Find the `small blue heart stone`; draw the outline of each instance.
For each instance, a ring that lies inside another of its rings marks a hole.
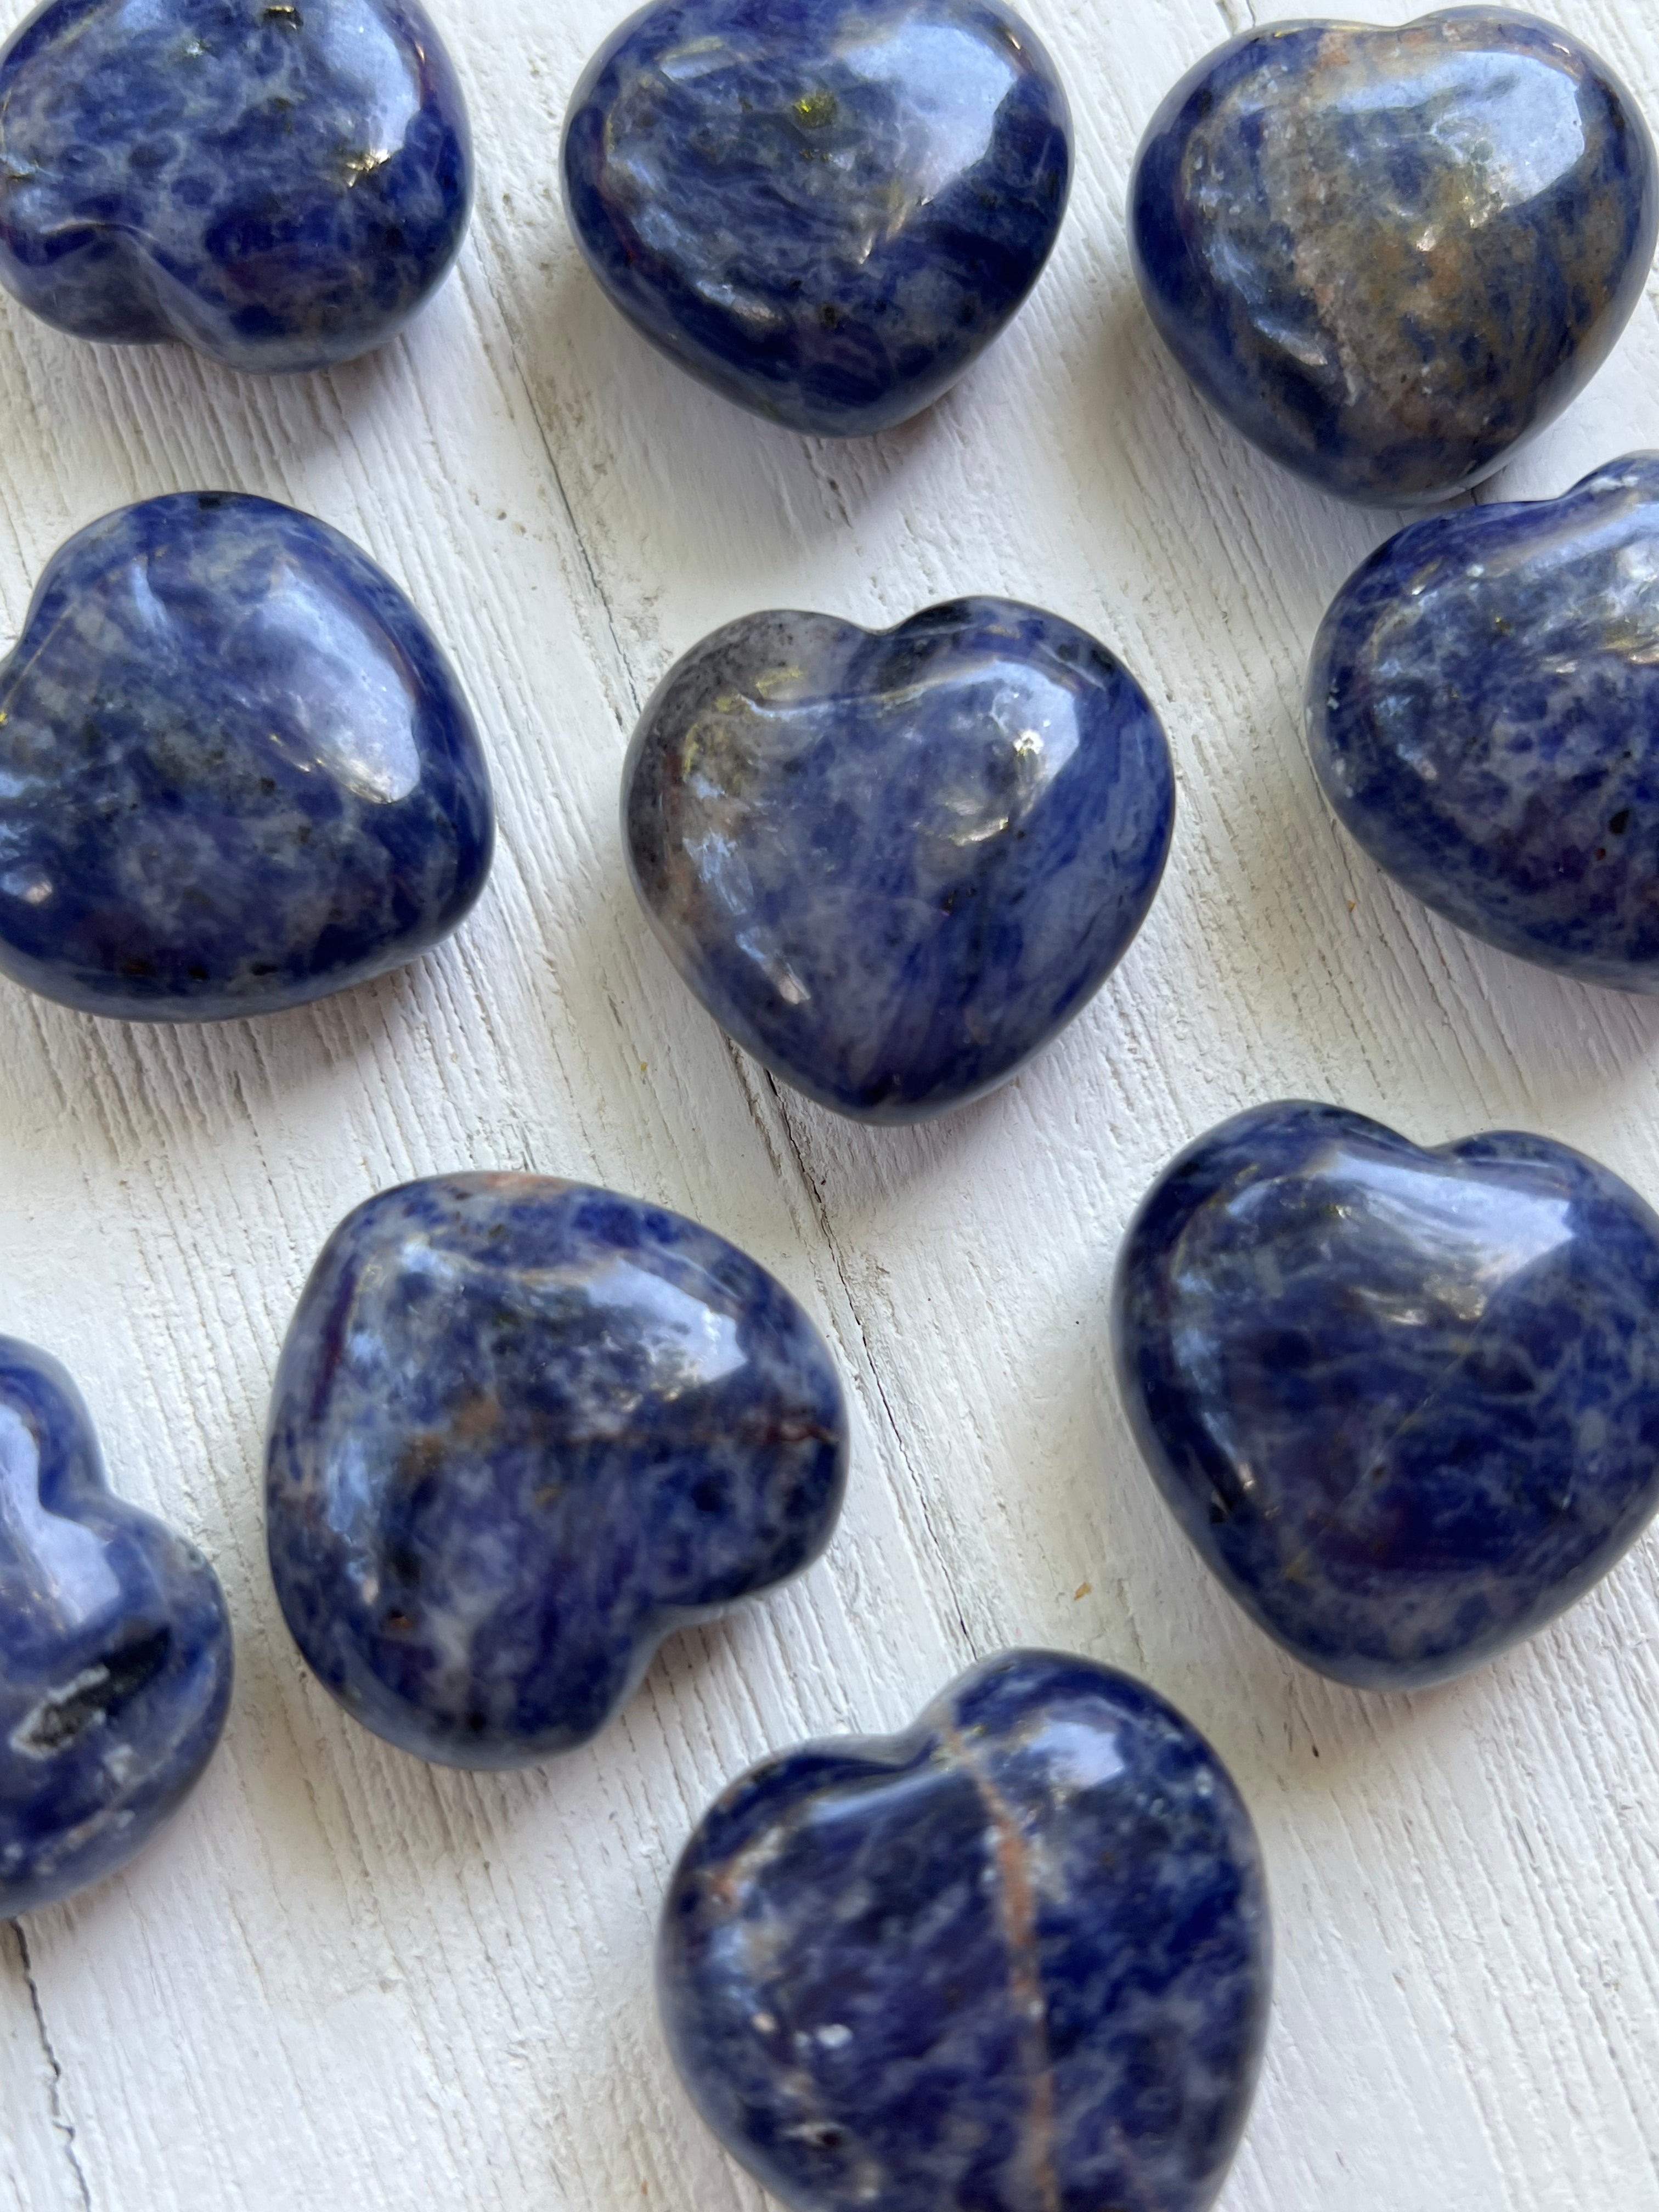
[[[178,340],[235,370],[295,372],[341,362],[385,342],[421,307],[450,268],[465,232],[471,196],[471,141],[459,84],[431,22],[414,0],[46,0],[12,37],[0,58],[0,283],[33,313],[75,337],[118,343]]]
[[[210,1020],[294,1006],[401,966],[450,933],[473,903],[487,877],[495,834],[488,778],[471,715],[444,655],[403,592],[349,541],[314,519],[268,501],[226,493],[155,498],[103,518],[64,545],[42,574],[17,646],[0,667],[0,974],[82,1012],[149,1020]]]
[[[830,1540],[844,1491],[848,1437],[842,1391],[828,1349],[799,1306],[765,1270],[715,1234],[664,1209],[603,1190],[531,1176],[459,1174],[383,1192],[349,1214],[330,1239],[302,1294],[279,1364],[268,1438],[268,1536],[276,1595],[303,1656],[349,1713],[393,1743],[436,1763],[474,1768],[513,1767],[577,1747],[595,1735],[632,1694],[664,1636],[769,1589],[810,1565]]]
[[[1338,593],[1314,647],[1305,724],[1315,770],[1341,822],[1375,860],[1405,887],[1463,928],[1514,955],[1598,985],[1659,994],[1659,456],[1644,453],[1612,463],[1557,501],[1478,506],[1414,524],[1383,545]]]
[[[1152,320],[1183,370],[1237,429],[1327,491],[1362,502],[1406,506],[1444,499],[1480,480],[1571,403],[1601,367],[1642,295],[1659,232],[1659,161],[1632,95],[1595,55],[1554,26],[1504,7],[1475,6],[1435,13],[1397,28],[1304,21],[1253,29],[1209,56],[1173,89],[1152,121],[1137,156],[1130,191],[1131,252]]]
[[[1409,1689],[1459,1674],[1534,1632],[1586,1593],[1638,1539],[1659,1504],[1659,1217],[1617,1176],[1563,1146],[1534,1136],[1500,1132],[1425,1151],[1366,1118],[1331,1106],[1292,1103],[1255,1109],[1224,1123],[1184,1152],[1157,1182],[1133,1223],[1119,1265],[1114,1309],[1119,1379],[1156,1484],[1200,1555],[1255,1620],[1310,1668],[1364,1688]]]
[[[1256,1841],[1247,1811],[1215,1753],[1182,1717],[1139,1682],[1083,1658],[1017,1650],[981,1665],[951,1686],[904,1736],[811,1744],[772,1759],[733,1784],[702,1820],[675,1873],[660,1923],[658,1991],[670,2051],[701,2114],[738,2160],[794,2212],[1206,2212],[1218,2191],[1245,2123],[1265,2035],[1271,1973],[1268,1910]]]
[[[654,930],[690,988],[737,1041],[787,1082],[836,1111],[872,1121],[912,1121],[960,1104],[1002,1082],[1079,1013],[1126,951],[1152,905],[1171,840],[1176,787],[1166,738],[1144,691],[1103,645],[1060,617],[1002,599],[971,599],[933,608],[882,634],[814,613],[766,612],[737,621],[705,639],[673,669],[646,708],[624,767],[623,830],[634,883]]]
[[[55,1902],[125,1865],[174,1812],[200,1778],[218,1742],[228,1710],[234,1672],[231,1629],[217,1578],[194,1547],[109,1492],[92,1421],[74,1383],[57,1362],[13,1339],[0,1337],[0,1920]]]
[[[1069,191],[1073,142],[1067,100],[1052,63],[1030,27],[1000,0],[657,0],[623,23],[593,58],[572,97],[561,155],[566,208],[578,245],[611,299],[649,341],[714,390],[784,426],[836,436],[876,432],[903,421],[939,397],[1001,331],[1030,293],[1055,241]]]

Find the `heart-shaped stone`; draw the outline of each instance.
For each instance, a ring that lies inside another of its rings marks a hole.
[[[217,1578],[194,1547],[109,1492],[92,1421],[73,1382],[57,1362],[10,1338],[0,1337],[0,1920],[50,1904],[120,1868],[145,1844],[193,1788],[219,1742],[234,1674],[231,1631]]]
[[[1535,1136],[1493,1133],[1427,1152],[1358,1114],[1294,1102],[1260,1108],[1224,1123],[1184,1152],[1155,1183],[1132,1225],[1119,1265],[1115,1302],[1118,1373],[1138,1437],[1157,1483],[1196,1549],[1254,1620],[1309,1666],[1365,1688],[1407,1688],[1451,1677],[1532,1633],[1589,1590],[1639,1535],[1659,1503],[1659,1217],[1618,1177],[1565,1146]]]
[[[1659,455],[1614,461],[1559,500],[1474,507],[1414,524],[1383,545],[1343,587],[1328,611],[1313,653],[1306,697],[1308,743],[1322,786],[1345,826],[1383,869],[1455,923],[1512,954],[1601,985],[1659,993]]]
[[[1000,331],[1030,292],[1051,251],[1064,213],[1073,161],[1070,112],[1054,65],[1030,27],[1000,0],[791,0],[787,7],[741,0],[659,0],[629,18],[600,48],[575,88],[561,154],[566,208],[577,243],[611,300],[659,350],[729,398],[798,430],[842,435],[873,432],[902,421],[939,397]]]
[[[316,520],[265,501],[223,493],[156,498],[105,517],[63,546],[43,573],[17,647],[0,667],[0,973],[82,1011],[155,1021],[220,1018],[293,1006],[399,967],[448,933],[474,902],[488,873],[495,833],[488,779],[471,715],[444,655],[403,592],[349,541]]]
[[[933,608],[883,634],[810,612],[765,612],[733,623],[704,640],[673,669],[645,710],[624,769],[623,827],[635,884],[657,933],[691,989],[738,1042],[790,1084],[836,1110],[873,1121],[913,1121],[961,1103],[1005,1079],[1079,1012],[1127,949],[1153,901],[1172,836],[1175,781],[1164,733],[1140,686],[1102,645],[1060,617],[1007,601],[974,598]]]
[[[387,340],[419,309],[448,270],[465,233],[471,189],[471,139],[463,98],[449,58],[416,0],[49,0],[15,33],[0,58],[5,161],[0,163],[0,283],[33,313],[77,337],[131,343],[176,339],[240,371],[310,370],[348,359]]]
[[[268,1437],[268,1528],[272,1572],[284,1615],[305,1658],[349,1713],[393,1743],[444,1765],[504,1768],[576,1747],[595,1734],[633,1692],[664,1635],[771,1588],[808,1566],[829,1542],[841,1504],[847,1463],[846,1410],[830,1355],[801,1308],[766,1271],[715,1234],[664,1209],[599,1189],[530,1176],[469,1174],[418,1182],[371,1198],[336,1229],[306,1286],[281,1356]]]
[[[1131,240],[1136,270],[1155,325],[1198,388],[1244,435],[1328,491],[1364,501],[1398,506],[1442,499],[1480,480],[1568,404],[1600,367],[1642,295],[1659,229],[1659,162],[1634,99],[1602,63],[1558,27],[1502,7],[1461,7],[1395,28],[1312,21],[1250,30],[1200,63],[1164,101],[1142,142],[1131,184]]]
[[[675,1873],[660,1925],[659,1987],[664,2027],[678,2071],[708,2124],[765,2186],[798,2212],[1205,2212],[1219,2190],[1248,2113],[1266,2027],[1270,1973],[1268,1913],[1256,1842],[1246,1809],[1216,1755],[1183,1718],[1139,1682],[1081,1658],[1029,1650],[1003,1655],[961,1678],[900,1738],[815,1743],[772,1759],[733,1784],[703,1818]]]

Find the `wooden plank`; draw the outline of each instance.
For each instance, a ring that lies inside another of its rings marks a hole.
[[[1326,599],[1390,520],[1338,509],[1249,453],[1190,393],[1155,345],[1127,275],[1122,191],[1139,131],[1170,82],[1249,14],[1233,0],[1142,0],[1132,28],[1093,0],[1030,0],[1073,89],[1082,169],[1062,246],[1025,315],[966,383],[917,425],[854,446],[799,440],[741,416],[657,360],[599,301],[564,231],[555,157],[568,88],[616,12],[609,0],[448,0],[444,23],[471,94],[484,184],[458,278],[404,341],[345,372],[273,385],[227,376],[180,354],[94,352],[0,312],[0,608],[15,629],[40,566],[66,531],[129,497],[209,483],[290,498],[349,532],[404,581],[453,647],[491,746],[505,833],[492,891],[460,939],[406,975],[274,1022],[167,1034],[91,1022],[0,993],[0,1322],[70,1357],[100,1420],[118,1486],[186,1528],[221,1565],[237,1625],[241,1674],[226,1748],[176,1829],[124,1878],[27,1924],[33,1982],[0,1951],[0,2100],[7,2184],[29,2212],[323,2212],[447,2200],[477,2212],[757,2208],[762,2200],[692,2119],[658,2045],[650,1999],[651,1925],[669,1861],[708,1796],[750,1759],[805,1732],[897,1726],[968,1657],[1017,1640],[1068,1644],[1143,1672],[1212,1735],[1258,1811],[1279,1908],[1280,1980],[1267,2081],[1224,2212],[1562,2212],[1659,2206],[1651,2065],[1659,1959],[1653,1543],[1565,1623],[1473,1682],[1409,1701],[1351,1696],[1297,1670],[1246,1627],[1184,1550],[1139,1472],[1108,1371],[1106,1288],[1123,1222],[1163,1159],[1214,1118],[1270,1095],[1334,1097],[1429,1139],[1507,1123],[1565,1136],[1659,1194],[1658,1011],[1522,970],[1427,918],[1341,842],[1317,798],[1297,732],[1303,660]],[[332,1220],[382,1183],[448,1165],[529,1165],[647,1192],[736,1237],[810,1303],[843,1360],[855,1407],[855,1481],[830,1558],[777,1601],[670,1646],[629,1713],[589,1753],[514,1778],[434,1773],[355,1729],[306,1676],[278,1620],[264,1564],[258,1470],[264,1397],[292,1298]],[[1141,672],[1167,718],[1182,787],[1175,861],[1151,925],[1103,995],[1054,1050],[992,1101],[919,1132],[861,1130],[785,1096],[726,1047],[666,969],[628,893],[614,827],[617,772],[636,706],[670,661],[714,623],[763,605],[812,605],[876,623],[969,588],[1032,597],[1094,628]],[[1498,489],[1553,492],[1613,453],[1659,438],[1659,319],[1653,294],[1607,372]],[[1556,14],[1616,62],[1659,118],[1659,38],[1639,0],[1557,0]]]

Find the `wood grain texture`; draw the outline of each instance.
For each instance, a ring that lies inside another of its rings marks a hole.
[[[66,532],[129,498],[210,484],[289,499],[350,533],[401,580],[453,648],[489,744],[504,831],[493,888],[459,939],[402,976],[270,1022],[172,1033],[88,1020],[0,990],[0,1323],[70,1361],[99,1419],[117,1486],[188,1530],[221,1568],[239,1635],[240,1679],[225,1748],[175,1828],[123,1877],[0,1936],[0,2212],[392,2212],[433,2203],[481,2212],[757,2212],[764,2200],[694,2122],[658,2042],[649,1990],[653,1921],[669,1864],[702,1805],[744,1765],[803,1734],[897,1727],[969,1659],[1018,1640],[1067,1645],[1144,1674],[1212,1735],[1253,1802],[1271,1863],[1281,1956],[1263,2091],[1224,2212],[1653,2212],[1659,2205],[1659,1540],[1534,1644],[1463,1685],[1415,1698],[1362,1697],[1301,1671],[1249,1627],[1188,1553],[1139,1469],[1108,1371],[1106,1288],[1127,1213],[1168,1154],[1223,1114],[1274,1095],[1334,1098],[1431,1141],[1487,1126],[1534,1127],[1583,1146],[1659,1197],[1659,1007],[1553,981],[1468,941],[1391,889],[1336,832],[1301,749],[1297,708],[1306,651],[1328,595],[1391,521],[1335,507],[1257,458],[1200,404],[1158,350],[1128,276],[1121,207],[1133,145],[1173,78],[1249,15],[1239,0],[1026,0],[1072,86],[1081,172],[1060,250],[1024,315],[966,382],[917,424],[845,447],[769,430],[698,389],[635,341],[582,272],[559,210],[555,157],[564,102],[617,0],[445,0],[444,24],[473,104],[483,188],[459,273],[414,331],[379,357],[329,375],[263,384],[169,350],[88,349],[0,309],[0,617],[15,631],[40,567]],[[266,1394],[292,1300],[334,1219],[382,1184],[445,1167],[574,1173],[665,1200],[745,1245],[811,1305],[848,1376],[856,1425],[850,1506],[828,1559],[776,1601],[668,1647],[628,1714],[587,1753],[507,1779],[429,1771],[354,1728],[307,1675],[280,1622],[264,1567],[258,1459]],[[1173,865],[1149,927],[1096,1004],[1024,1076],[983,1104],[918,1131],[844,1124],[785,1093],[726,1046],[659,955],[626,886],[615,821],[620,760],[639,703],[672,659],[720,620],[782,604],[884,623],[964,590],[1033,598],[1096,630],[1139,672],[1167,720],[1182,787]],[[1613,453],[1659,440],[1659,291],[1652,290],[1611,363],[1577,407],[1484,496],[1557,491]],[[1554,0],[1554,14],[1612,60],[1659,119],[1659,33],[1650,0]]]

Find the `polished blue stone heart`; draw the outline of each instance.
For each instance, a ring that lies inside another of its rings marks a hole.
[[[120,1868],[144,1845],[195,1785],[216,1746],[225,1719],[234,1674],[231,1631],[217,1578],[195,1547],[109,1492],[89,1415],[71,1379],[55,1361],[14,1340],[0,1336],[0,1920],[50,1904]]]
[[[1384,544],[1352,578],[1332,605],[1315,647],[1308,683],[1307,736],[1318,779],[1344,824],[1379,865],[1453,922],[1511,953],[1589,981],[1638,992],[1659,993],[1659,457],[1649,453],[1612,463],[1558,501],[1474,507],[1415,524]]]
[[[214,1019],[292,1006],[400,966],[453,929],[483,886],[494,842],[489,782],[470,714],[443,654],[403,592],[350,542],[315,520],[260,499],[208,493],[155,499],[109,515],[68,541],[45,570],[16,648],[0,666],[0,973],[84,1012],[152,1020]]]
[[[509,1767],[576,1747],[594,1735],[632,1693],[664,1635],[768,1589],[807,1566],[828,1544],[841,1505],[848,1449],[843,1396],[828,1350],[798,1304],[756,1263],[715,1234],[662,1208],[598,1189],[527,1175],[445,1176],[380,1194],[345,1218],[307,1282],[281,1356],[268,1438],[268,1528],[272,1573],[286,1620],[306,1659],[349,1713],[394,1743],[436,1762],[471,1767]]]
[[[879,431],[916,413],[951,386],[1020,307],[1050,253],[1065,210],[1072,161],[1069,107],[1053,64],[1030,29],[1000,0],[659,0],[627,21],[599,51],[575,89],[562,149],[566,207],[579,246],[612,301],[660,350],[726,397],[795,429],[840,435]]]
[[[658,1953],[660,2011],[674,2062],[704,2118],[743,2164],[795,2212],[1202,2212],[1214,2202],[1244,2124],[1266,2028],[1271,1966],[1267,1900],[1254,1830],[1229,1775],[1191,1725],[1140,1683],[1081,1658],[1028,1650],[1001,1656],[960,1679],[900,1738],[811,1744],[773,1759],[736,1783],[707,1814],[678,1865],[665,1907]]]
[[[240,371],[310,370],[350,358],[390,338],[424,302],[451,266],[465,231],[471,194],[471,144],[465,105],[450,61],[417,0],[46,0],[0,53],[0,283],[33,312],[76,337],[124,343],[177,339]]]
[[[1136,270],[1157,329],[1199,388],[1244,435],[1331,493],[1384,506],[1433,501],[1477,482],[1567,405],[1600,367],[1642,295],[1659,229],[1659,170],[1651,138],[1631,94],[1598,59],[1555,27],[1502,7],[1465,7],[1385,29],[1316,21],[1272,25],[1246,33],[1200,63],[1164,100],[1143,139],[1131,183],[1131,240]]]
[[[816,614],[768,611],[714,632],[678,665],[647,707],[624,769],[623,827],[635,884],[657,933],[691,988],[737,1041],[789,1083],[836,1110],[872,1121],[908,1121],[951,1108],[1000,1083],[1077,1014],[1123,954],[1152,905],[1172,835],[1175,781],[1164,734],[1140,686],[1101,644],[1060,617],[1006,601],[977,598],[933,608],[883,634]]]
[[[1131,1227],[1117,1273],[1115,1330],[1120,1379],[1140,1444],[1159,1488],[1205,1561],[1255,1620],[1302,1661],[1339,1680],[1370,1688],[1409,1688],[1457,1674],[1533,1632],[1589,1590],[1638,1536],[1659,1503],[1659,1217],[1615,1176],[1556,1142],[1504,1132],[1425,1152],[1364,1117],[1330,1106],[1285,1103],[1241,1114],[1192,1146],[1159,1177]]]

